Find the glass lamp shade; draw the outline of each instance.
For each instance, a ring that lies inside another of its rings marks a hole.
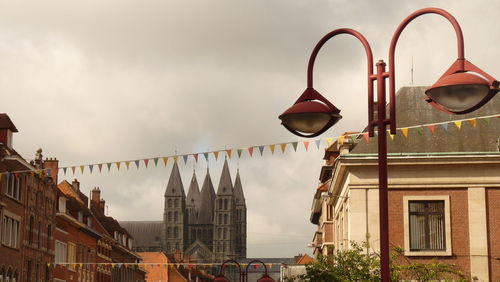
[[[474,74],[463,72],[461,73],[456,73],[442,77],[433,85],[425,91],[426,95],[430,97],[434,102],[438,104],[446,110],[453,113],[460,114],[470,113],[488,101],[493,96],[491,91],[489,83],[486,79]]]
[[[230,280],[223,275],[221,275],[217,276],[214,280],[214,282],[230,282]]]
[[[275,280],[271,278],[271,277],[266,274],[265,273],[262,277],[257,280],[257,282],[275,282]]]
[[[340,120],[341,116],[338,110],[332,110],[325,104],[315,101],[306,101],[302,102],[299,102],[295,104],[279,116],[283,125],[293,133],[300,136],[305,136],[302,134],[310,134],[316,136],[317,133],[321,134],[323,132]]]

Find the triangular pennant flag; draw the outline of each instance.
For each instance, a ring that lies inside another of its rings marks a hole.
[[[165,168],[166,166],[168,161],[168,157],[162,157],[164,164]]]
[[[183,156],[184,164],[187,164],[188,156],[190,155],[183,155],[182,158]]]
[[[280,144],[280,145],[282,152],[283,153],[284,153],[287,145],[287,143],[284,143]]]
[[[66,175],[67,167],[63,167],[63,171],[64,175]]]
[[[121,162],[117,162],[114,164],[116,164],[118,171],[120,168],[120,166]]]
[[[227,155],[229,159],[231,159],[231,155],[232,151],[231,149],[226,149],[228,150],[225,150]]]
[[[264,147],[265,146],[260,146],[258,147],[260,152],[261,156],[263,155]]]
[[[341,145],[343,145],[345,140],[345,136],[340,136],[338,139],[338,143]]]
[[[298,144],[298,142],[292,142],[292,146],[293,146],[295,152],[296,152]]]
[[[319,150],[320,147],[321,139],[317,139],[319,140],[315,140],[316,145]]]
[[[157,157],[155,158],[153,158],[153,159],[155,166],[156,168],[157,166],[157,165],[159,158]]]
[[[140,164],[140,160],[135,160],[134,162],[136,166],[137,169],[139,169]]]
[[[84,171],[85,166],[81,165],[83,166],[80,166],[81,173],[82,173],[83,175]]]
[[[394,140],[395,134],[390,134],[390,130],[388,130],[388,134],[392,141]]]
[[[195,162],[198,162],[198,154],[196,153],[197,154],[193,154],[193,156],[195,160]]]
[[[208,153],[207,152],[202,154],[204,155],[204,156],[207,162],[208,162]]]
[[[448,131],[448,123],[442,123],[441,125],[445,131]]]
[[[363,135],[364,139],[367,144],[369,143],[369,137],[368,133],[363,133]]]
[[[177,163],[178,157],[179,156],[174,156],[173,159],[174,159],[174,163]]]
[[[149,159],[144,159],[143,162],[144,160],[144,164],[146,168],[148,167]]]
[[[242,149],[237,149],[238,158],[240,158],[242,153]]]
[[[269,268],[272,269],[273,264],[271,264],[273,263],[269,264]]]
[[[128,171],[129,167],[130,161],[125,161],[125,164]]]
[[[404,137],[407,138],[408,136],[408,128],[401,128],[401,131]]]
[[[51,263],[47,263],[47,266],[50,267],[51,265]]]
[[[213,153],[216,160],[218,159],[219,151],[216,151],[214,152]]]
[[[490,123],[490,119],[492,118],[488,117],[486,118],[481,119],[486,122],[488,125]]]
[[[422,126],[421,128],[420,126],[416,128],[419,135],[422,135],[423,133],[423,131]]]
[[[269,148],[272,154],[274,154],[275,148],[275,144],[271,144],[273,145],[269,145]]]
[[[461,129],[462,121],[455,121],[454,123],[458,130],[460,130]]]
[[[102,170],[102,165],[104,164],[100,163],[102,164],[98,164],[98,167],[100,173]]]
[[[308,151],[308,149],[310,142],[308,141],[303,141],[304,146],[306,151]]]
[[[249,147],[248,150],[249,153],[252,158],[253,152],[254,147],[253,149],[253,147]]]
[[[477,125],[477,121],[474,117],[473,119],[470,119],[468,120],[471,125],[473,125],[474,129]]]
[[[429,125],[427,126],[433,136],[435,133],[435,125],[431,124],[433,125]]]
[[[75,169],[77,168],[73,166],[72,168],[71,166],[72,173],[75,174]]]
[[[93,168],[94,165],[89,165],[90,174],[92,174]]]
[[[326,139],[328,146],[331,146],[333,142],[333,138],[326,138]]]

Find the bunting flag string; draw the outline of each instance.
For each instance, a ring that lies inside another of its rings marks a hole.
[[[78,268],[88,267],[96,269],[99,267],[102,267],[119,268],[117,269],[126,268],[144,269],[147,267],[173,267],[178,268],[182,267],[192,269],[204,268],[219,267],[223,264],[221,263],[205,263],[183,262],[142,262],[138,263],[118,262],[96,262],[98,263],[90,262],[57,262],[53,263],[46,263],[47,267],[51,267],[55,268],[60,267],[73,268],[80,267]],[[275,266],[280,266],[283,264],[279,262],[273,262],[269,263],[264,264],[271,269]],[[252,263],[253,268],[257,270],[262,266],[260,263]],[[248,266],[248,263],[240,263],[241,266],[246,267]]]
[[[105,164],[109,173],[114,163],[118,172],[121,168],[121,164],[124,164],[128,170],[131,162],[134,163],[137,169],[141,169],[140,162],[145,164],[141,167],[147,169],[150,161],[154,162],[156,168],[161,158],[166,168],[169,158],[172,158],[176,164],[180,155],[184,161],[184,164],[188,164],[189,156],[193,156],[194,161],[197,162],[200,154],[204,156],[208,163],[211,154],[217,162],[220,153],[225,152],[227,157],[232,158],[232,150],[236,150],[238,158],[241,158],[245,152],[252,159],[255,147],[259,150],[261,156],[263,156],[266,146],[273,156],[278,145],[282,153],[285,153],[287,145],[291,144],[295,153],[298,151],[298,144],[302,143],[304,147],[304,151],[308,152],[309,146],[312,141],[302,140],[274,144],[256,145],[240,148],[225,148],[220,150],[201,152],[179,155],[172,155],[168,156],[109,162],[59,167],[65,176],[69,169],[72,174],[76,174],[78,167],[81,175],[88,171],[92,174],[95,170],[102,174],[102,168]],[[422,136],[428,130],[429,135],[434,136],[439,128],[446,133],[450,132],[453,129],[459,131],[466,126],[474,129],[478,129],[478,120],[484,122],[479,124],[485,126],[490,125],[494,118],[500,118],[500,114],[491,115],[464,119],[402,127],[395,130],[403,135],[403,140],[407,140],[411,138],[410,131]],[[358,143],[361,139],[367,144],[371,141],[367,132],[347,134],[335,137],[329,137],[313,140],[318,150],[325,145],[330,146],[336,142],[341,145],[348,140],[354,143]],[[17,177],[24,173],[36,174],[42,176],[45,172],[49,177],[51,174],[50,168],[38,169],[4,172],[0,173],[0,180],[3,174],[8,178],[12,174]],[[396,135],[388,132],[388,136],[392,141],[396,140]],[[93,169],[97,166],[98,170]],[[452,127],[448,126],[452,123]],[[377,136],[377,131],[374,135]]]

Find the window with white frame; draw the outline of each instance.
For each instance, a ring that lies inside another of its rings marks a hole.
[[[68,268],[72,270],[75,270],[75,268],[77,249],[76,245],[72,243],[68,243],[68,253],[67,262],[71,264],[69,266]]]
[[[17,220],[13,218],[6,215],[3,217],[2,230],[3,231],[2,238],[2,244],[9,247],[14,248],[19,248],[19,234],[20,222]]]
[[[55,263],[63,263],[67,262],[67,244],[57,240],[55,242]]]
[[[14,174],[10,174],[7,181],[7,185],[6,194],[11,197],[19,201],[21,200],[21,177],[19,176],[15,176]]]
[[[450,212],[449,195],[443,196],[404,196],[404,203],[405,255],[412,256],[422,256],[451,255],[451,235]]]

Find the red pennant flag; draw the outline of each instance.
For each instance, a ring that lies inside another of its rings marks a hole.
[[[102,164],[98,164],[99,172],[101,172],[103,164],[101,163]]]
[[[363,133],[363,137],[364,137],[366,143],[368,144],[369,142],[369,138],[368,133]]]
[[[144,159],[144,163],[146,168],[148,167],[149,159]]]
[[[248,150],[248,151],[251,157],[253,154],[253,150],[254,148],[253,147],[249,147]]]
[[[432,135],[434,135],[435,131],[435,125],[428,125],[429,130],[431,131]]]
[[[308,149],[310,142],[308,141],[304,141],[303,143],[306,151],[308,151]]]

